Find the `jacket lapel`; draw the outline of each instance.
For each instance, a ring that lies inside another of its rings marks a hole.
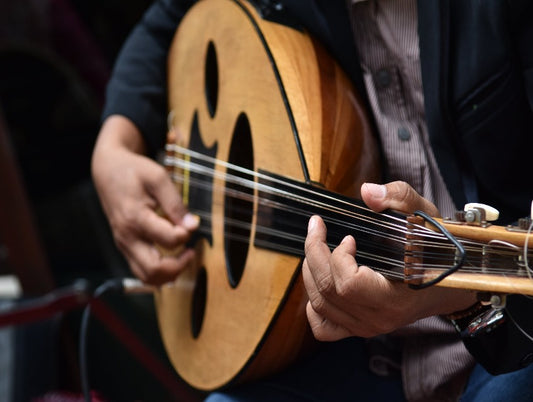
[[[442,176],[455,203],[458,208],[462,207],[465,203],[473,201],[477,198],[474,183],[464,172],[471,170],[465,166],[461,166],[460,161],[465,159],[459,157],[461,149],[458,145],[455,129],[451,113],[451,106],[449,88],[449,68],[450,56],[449,52],[450,18],[450,3],[446,0],[433,1],[423,0],[418,0],[418,23],[420,54],[426,118],[430,141]]]
[[[464,173],[469,171],[468,166],[460,166],[460,161],[466,159],[458,157],[461,151],[457,143],[456,132],[450,110],[449,77],[449,61],[450,5],[449,0],[418,0],[418,25],[421,65],[427,124],[432,147],[443,178],[457,207],[462,207],[465,203],[477,200],[476,187],[473,179]],[[348,74],[369,110],[369,104],[361,70],[357,47],[354,41],[348,5],[349,0],[284,0],[284,4],[316,38],[320,40]]]

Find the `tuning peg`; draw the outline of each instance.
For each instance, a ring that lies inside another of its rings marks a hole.
[[[483,211],[485,216],[481,220],[490,221],[494,221],[498,219],[499,215],[499,211],[493,207],[485,204],[479,203],[469,203],[464,206],[465,216],[465,220],[468,222],[473,222],[478,221],[481,219],[475,211]]]

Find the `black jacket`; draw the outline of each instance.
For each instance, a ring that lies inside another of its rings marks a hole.
[[[500,209],[500,223],[507,223],[529,214],[530,203],[533,199],[533,175],[527,175],[533,146],[533,2],[529,0],[418,0],[420,52],[426,117],[431,144],[445,182],[457,206],[474,201],[486,203]],[[118,59],[108,89],[104,118],[112,114],[123,114],[136,123],[143,133],[151,152],[162,149],[166,131],[166,63],[167,51],[179,20],[193,1],[161,0],[153,5],[127,41]],[[322,42],[347,73],[365,99],[366,94],[345,0],[283,0],[285,10],[300,21],[312,34]],[[508,299],[508,310],[511,315],[506,324],[487,335],[465,340],[466,345],[480,363],[493,373],[515,370],[533,361],[533,342],[516,327],[513,320],[529,333],[533,335],[533,302],[521,296],[513,296]]]

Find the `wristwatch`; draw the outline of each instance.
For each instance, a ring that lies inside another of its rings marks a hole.
[[[492,295],[488,301],[481,294],[481,299],[473,305],[467,309],[450,314],[446,316],[452,323],[462,338],[470,338],[475,337],[483,333],[488,333],[498,326],[504,323],[506,319],[504,311],[505,305],[505,296],[497,295]]]

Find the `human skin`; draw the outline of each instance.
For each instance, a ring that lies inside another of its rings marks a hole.
[[[111,227],[115,242],[125,257],[134,275],[147,284],[158,285],[171,281],[187,266],[193,257],[193,250],[187,249],[176,255],[162,255],[155,245],[174,250],[184,245],[198,226],[198,218],[187,212],[174,185],[165,169],[153,160],[145,156],[145,145],[141,134],[135,125],[125,117],[115,115],[106,119],[99,133],[92,158],[92,177],[102,205]]]
[[[92,176],[104,210],[108,218],[116,244],[124,255],[134,275],[147,284],[160,285],[175,279],[194,257],[194,251],[183,246],[198,227],[199,220],[184,207],[173,183],[163,167],[145,155],[145,146],[141,133],[131,121],[122,116],[114,115],[105,120],[98,137],[92,159]],[[356,263],[356,240],[349,235],[331,252],[325,241],[327,229],[321,218],[315,216],[310,219],[305,246],[305,257],[302,270],[304,282],[309,298],[307,314],[315,337],[321,340],[335,340],[354,335],[367,337],[388,332],[424,317],[462,310],[476,302],[476,294],[471,291],[434,287],[423,290],[413,290],[401,282],[390,281],[380,274]],[[406,182],[393,182],[385,185],[366,183],[361,188],[362,199],[368,207],[378,212],[387,209],[409,213],[420,209],[432,216],[440,216],[437,208],[418,194]],[[181,250],[171,256],[160,253],[157,244],[165,248]]]
[[[302,269],[304,282],[309,298],[306,311],[314,335],[318,340],[331,341],[351,336],[369,337],[390,332],[424,317],[447,314],[466,309],[476,302],[476,293],[470,290],[450,289],[436,286],[421,290],[413,290],[402,282],[389,280],[379,273],[365,266],[358,266],[356,259],[356,239],[347,235],[336,248],[331,252],[326,242],[327,229],[322,219],[314,215],[309,221],[307,238],[305,244],[305,258]],[[419,195],[406,182],[392,182],[385,185],[366,183],[361,188],[362,200],[372,209],[378,212],[388,209],[409,213],[421,210],[435,217],[439,216],[437,207]]]

